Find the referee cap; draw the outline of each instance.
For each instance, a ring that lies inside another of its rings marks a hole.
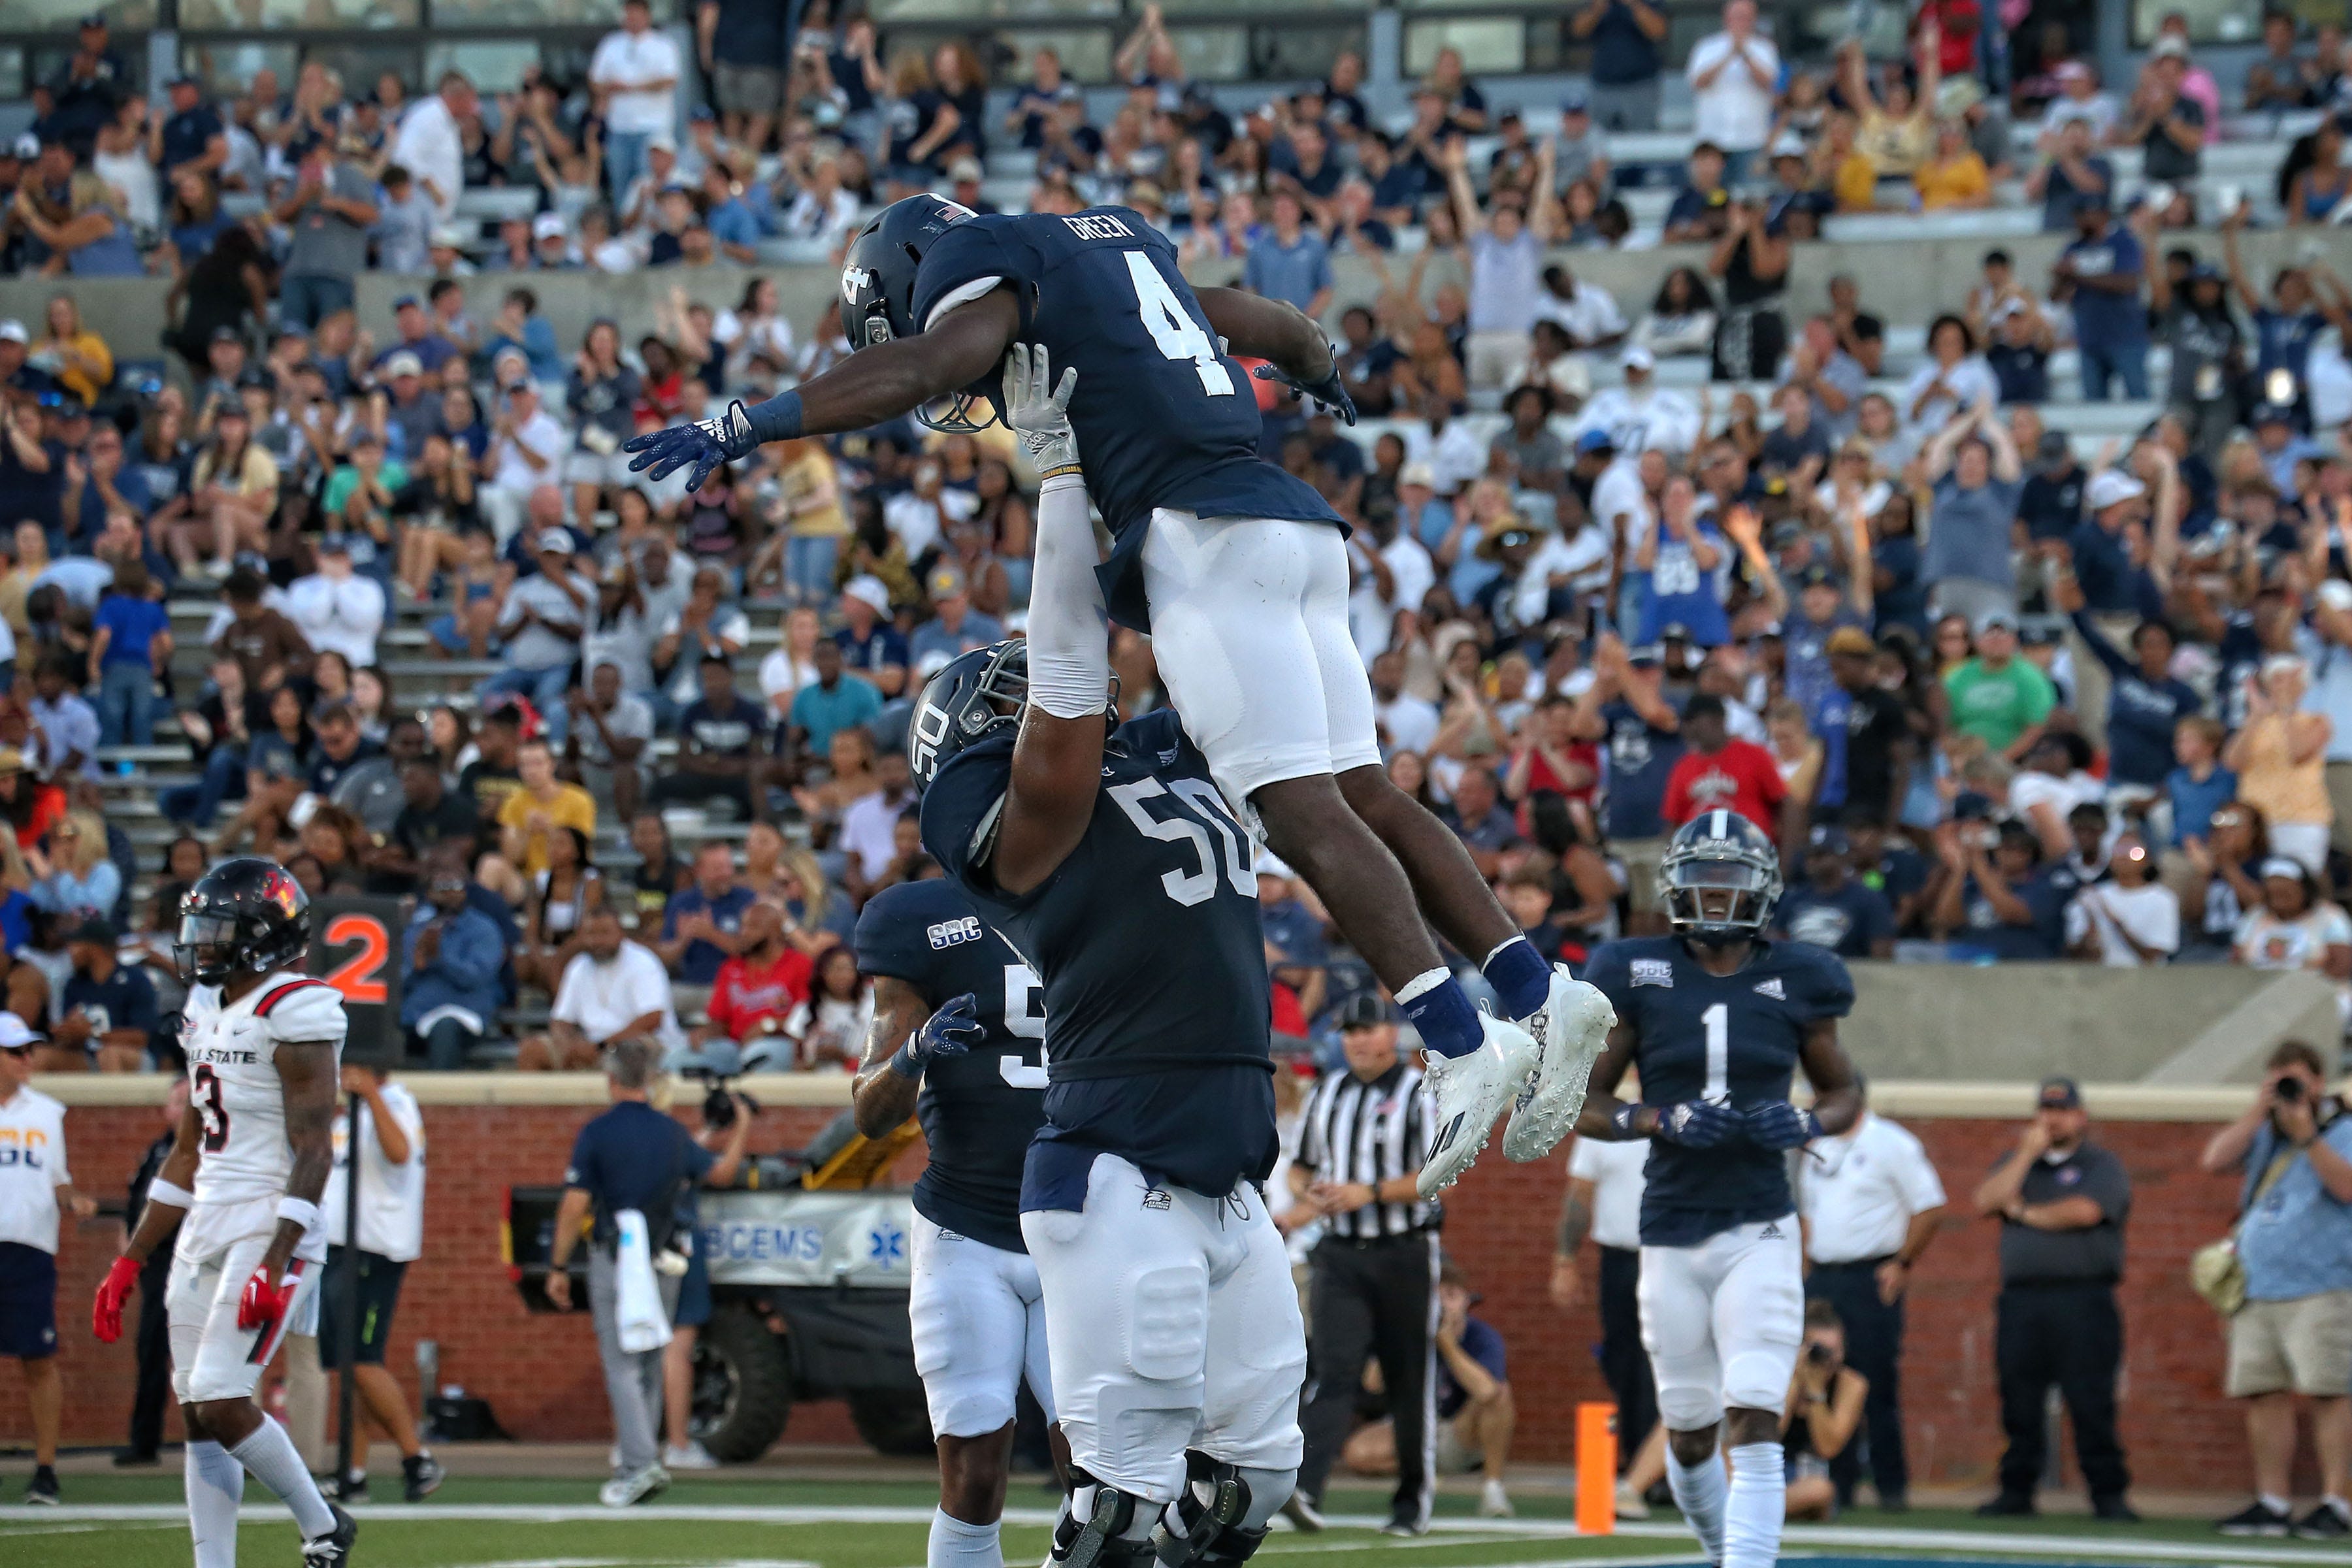
[[[1339,1010],[1338,1024],[1342,1031],[1377,1027],[1382,1025],[1394,1022],[1394,1015],[1390,1006],[1377,992],[1365,991],[1350,998]]]

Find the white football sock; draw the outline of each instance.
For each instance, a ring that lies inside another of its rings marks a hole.
[[[1675,1502],[1698,1538],[1704,1553],[1711,1563],[1723,1563],[1727,1486],[1720,1457],[1711,1452],[1699,1466],[1684,1467],[1669,1443],[1666,1455],[1667,1479]]]
[[[928,1542],[927,1568],[1003,1568],[1000,1541],[1001,1522],[980,1524],[966,1522],[935,1508]]]
[[[236,1459],[286,1502],[306,1541],[331,1532],[335,1525],[333,1514],[284,1428],[266,1416],[254,1432],[230,1451]]]
[[[247,1471],[217,1441],[192,1439],[184,1445],[185,1493],[194,1542],[194,1568],[236,1568],[238,1515]]]
[[[1785,1520],[1786,1492],[1784,1451],[1779,1443],[1757,1443],[1729,1449],[1731,1472],[1724,1514],[1723,1553],[1719,1561],[1725,1568],[1772,1568],[1778,1558]]]

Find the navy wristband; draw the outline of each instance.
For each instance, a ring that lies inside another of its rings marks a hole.
[[[910,1082],[922,1078],[923,1069],[921,1066],[913,1062],[908,1053],[908,1047],[912,1042],[911,1036],[909,1041],[902,1045],[887,1064],[889,1069]]]
[[[797,390],[789,390],[745,411],[746,416],[759,445],[798,438],[803,434],[803,403]]]

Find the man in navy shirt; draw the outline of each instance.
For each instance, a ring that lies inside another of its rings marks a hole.
[[[224,124],[216,112],[203,100],[203,86],[195,78],[184,76],[175,79],[168,87],[172,114],[164,120],[159,131],[160,169],[166,184],[183,172],[205,173],[215,171],[227,162],[227,147]]]
[[[888,591],[880,579],[866,574],[851,578],[843,589],[839,605],[844,624],[832,634],[832,639],[842,650],[844,667],[863,675],[885,699],[897,697],[905,689],[910,660],[908,639],[891,624]]]
[[[1605,130],[1619,132],[1654,131],[1658,126],[1660,65],[1659,45],[1666,39],[1670,25],[1662,9],[1640,0],[1587,0],[1570,19],[1570,33],[1578,39],[1588,40],[1592,53],[1591,107],[1595,121]]]
[[[852,1094],[857,1129],[879,1139],[912,1116],[920,1118],[930,1157],[915,1187],[909,1316],[940,1462],[940,1500],[930,1527],[930,1563],[1002,1562],[998,1538],[1018,1393],[1025,1378],[1049,1425],[1055,1419],[1041,1283],[1021,1231],[1019,1194],[1028,1145],[1044,1119],[1045,1025],[1039,976],[952,883],[937,878],[895,885],[873,896],[860,914],[854,939],[859,972],[875,977],[875,1024]]]
[[[118,958],[118,933],[109,921],[95,919],[84,921],[70,936],[67,952],[74,968],[59,999],[60,1020],[52,1034],[52,1045],[66,1049],[88,1049],[100,1071],[140,1071],[147,1068],[147,1054],[159,1016],[154,988],[142,969],[121,964]]]
[[[2034,455],[2033,467],[2019,497],[2018,514],[2033,543],[2069,539],[2082,520],[2083,491],[2089,476],[2074,454],[2070,438],[2062,431],[2049,430],[2041,435]]]
[[[682,802],[699,804],[717,799],[731,801],[745,818],[759,819],[765,815],[766,753],[770,725],[765,705],[748,700],[736,689],[732,666],[723,655],[706,656],[699,669],[702,695],[681,712],[678,728],[681,743],[676,771],[656,778],[651,798],[657,804]]]
[[[1608,767],[1604,829],[1610,843],[1627,866],[1630,896],[1637,919],[1658,908],[1654,880],[1669,827],[1662,814],[1668,780],[1685,748],[1680,731],[1679,705],[1662,689],[1661,651],[1646,647],[1629,653],[1613,634],[1604,634],[1595,649],[1593,666],[1598,679],[1580,700],[1575,721],[1577,738],[1603,742]]]
[[[1613,942],[1594,953],[1586,973],[1615,1008],[1617,1022],[1593,1076],[1576,1131],[1597,1140],[1650,1142],[1641,1215],[1641,1318],[1668,1440],[1668,1484],[1708,1560],[1729,1568],[1767,1568],[1778,1559],[1786,1500],[1780,1426],[1802,1336],[1803,1259],[1788,1174],[1790,1151],[1851,1128],[1862,1109],[1859,1087],[1837,1031],[1855,995],[1845,964],[1827,948],[1764,939],[1781,892],[1778,852],[1769,837],[1737,813],[1720,808],[1695,817],[1677,832],[1660,871],[1673,936]],[[1790,1101],[1793,1073],[1801,1065],[1815,1094],[1811,1110]],[[1641,1100],[1623,1102],[1614,1093],[1628,1069],[1639,1070]],[[1728,1450],[1729,1487],[1718,1449]]]
[[[1891,958],[1895,932],[1892,910],[1885,896],[1850,874],[1851,844],[1843,829],[1833,826],[1818,826],[1811,831],[1803,863],[1805,880],[1784,894],[1779,910],[1778,928],[1788,939],[1826,948],[1843,958]]]
[[[600,1491],[600,1502],[619,1508],[643,1501],[668,1487],[670,1477],[661,1466],[656,1430],[661,1407],[663,1349],[631,1352],[621,1346],[617,1256],[619,1214],[634,1210],[646,1218],[646,1244],[656,1255],[693,1238],[676,1235],[696,1185],[731,1185],[740,1163],[753,1115],[740,1100],[723,1150],[715,1154],[697,1142],[677,1121],[648,1104],[648,1092],[658,1069],[659,1048],[650,1041],[625,1038],[608,1047],[604,1058],[612,1108],[583,1125],[574,1143],[552,1235],[545,1294],[561,1310],[572,1305],[569,1260],[586,1222],[593,1217],[587,1271],[588,1300],[614,1423],[615,1475]],[[682,1274],[655,1272],[665,1315],[675,1316]]]
[[[2053,297],[2070,298],[2074,313],[2084,401],[2107,401],[2111,384],[2120,380],[2125,397],[2137,401],[2149,395],[2146,362],[2148,341],[2145,292],[2146,260],[2141,246],[2126,226],[2115,222],[2108,195],[2105,192],[2078,195],[2075,206],[2076,238],[2065,247],[2053,270]]]
[[[723,961],[741,950],[741,915],[757,899],[751,889],[737,880],[733,852],[724,841],[707,841],[694,858],[694,883],[667,899],[659,942],[650,944],[667,968],[686,984],[713,985]]]

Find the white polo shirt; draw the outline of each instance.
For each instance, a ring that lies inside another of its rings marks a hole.
[[[1591,1182],[1595,1185],[1590,1235],[1597,1245],[1633,1251],[1640,1247],[1640,1211],[1645,1189],[1645,1166],[1651,1146],[1647,1140],[1611,1142],[1579,1136],[1568,1164],[1570,1177]]]
[[[1796,1194],[1800,1215],[1808,1228],[1810,1258],[1817,1264],[1848,1263],[1886,1257],[1899,1251],[1913,1215],[1947,1203],[1945,1190],[1919,1140],[1902,1126],[1866,1110],[1854,1129],[1841,1136],[1818,1139],[1810,1147],[1810,1156],[1799,1162]]]
[[[27,1246],[55,1255],[58,1244],[59,1214],[55,1189],[70,1184],[63,1125],[64,1107],[55,1100],[26,1087],[0,1104],[0,1242]]]
[[[386,1156],[372,1113],[365,1116],[362,1136],[359,1248],[398,1263],[416,1259],[422,1251],[425,1172],[425,1142],[421,1111],[411,1091],[398,1083],[387,1082],[381,1091],[385,1109],[406,1137],[410,1152],[406,1162],[395,1165]],[[350,1163],[350,1131],[348,1113],[338,1113],[332,1127],[334,1163],[320,1201],[331,1245],[345,1246],[346,1183]]]
[[[680,74],[680,56],[676,43],[663,31],[651,27],[635,36],[623,28],[604,36],[594,51],[590,69],[591,82],[607,90],[605,119],[609,132],[624,134],[674,134],[676,122],[675,84]],[[646,91],[644,84],[665,81],[672,85]]]

